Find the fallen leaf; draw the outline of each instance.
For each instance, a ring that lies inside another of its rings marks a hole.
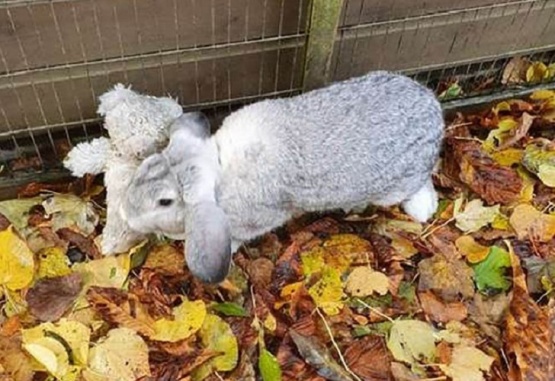
[[[147,337],[153,337],[156,333],[153,327],[154,322],[141,305],[134,294],[127,294],[117,289],[111,288],[91,287],[87,292],[87,299],[95,310],[99,312],[103,319],[107,321],[135,331]]]
[[[282,377],[282,374],[280,366],[275,356],[273,356],[267,349],[262,349],[259,356],[258,367],[263,381],[281,381]]]
[[[555,144],[547,139],[536,139],[536,141],[526,146],[522,162],[523,164],[528,170],[537,175],[544,184],[551,187],[555,187]]]
[[[550,74],[547,67],[544,63],[537,61],[539,62],[533,62],[528,68],[526,72],[526,82],[539,82],[549,78]]]
[[[29,249],[24,241],[18,237],[12,226],[7,229],[0,232],[0,284],[11,290],[19,290],[28,286],[32,281],[34,273],[34,258],[33,254]]]
[[[439,365],[445,374],[453,379],[453,381],[483,381],[485,380],[483,372],[488,372],[494,360],[494,358],[487,355],[478,349],[473,347],[463,346],[458,346],[454,348],[450,364],[446,365]]]
[[[184,272],[185,262],[183,249],[182,251],[171,245],[166,244],[162,245],[157,245],[149,251],[143,266],[145,268],[157,269],[165,274],[174,275],[182,274]]]
[[[236,367],[238,360],[238,344],[237,340],[228,324],[216,315],[208,314],[205,318],[202,326],[199,332],[199,336],[202,341],[203,346],[207,349],[217,351],[223,354],[213,358],[196,369],[193,373],[192,380],[197,381],[202,380],[215,371],[230,371]]]
[[[524,82],[526,75],[527,70],[530,65],[530,61],[528,59],[520,57],[514,57],[508,62],[503,71],[501,81],[502,84],[516,84]]]
[[[344,353],[345,360],[351,370],[362,379],[366,381],[389,381],[391,378],[390,366],[392,358],[388,350],[383,337],[373,335],[367,336],[355,341],[348,346]]]
[[[466,306],[461,302],[455,302],[445,303],[438,298],[431,292],[423,292],[418,295],[420,302],[420,304],[425,313],[434,321],[444,323],[451,321],[462,321],[469,315]]]
[[[328,380],[343,381],[351,381],[353,380],[350,374],[345,371],[333,358],[327,349],[312,337],[306,337],[297,333],[293,330],[289,330],[289,334],[301,356],[305,361],[315,369],[318,374]]]
[[[512,148],[505,149],[496,151],[491,154],[492,158],[500,165],[510,167],[521,162],[525,153],[522,149]]]
[[[14,227],[20,234],[24,234],[25,229],[28,227],[28,220],[29,212],[32,207],[41,203],[43,198],[37,197],[33,198],[21,199],[12,200],[0,201],[0,213],[9,220]]]
[[[541,242],[546,242],[552,239],[555,235],[555,216],[545,214],[537,210],[532,206],[528,204],[519,204],[514,210],[510,217],[510,223],[517,235],[518,239],[523,239],[528,238],[537,240]]]
[[[235,303],[229,302],[219,303],[211,306],[211,310],[218,312],[226,316],[245,317],[249,316],[246,310],[241,306]]]
[[[56,277],[67,275],[71,273],[71,270],[69,266],[69,262],[64,249],[57,247],[51,247],[40,251],[38,254],[39,259],[38,264],[37,278]]]
[[[62,319],[56,324],[47,322],[29,329],[22,330],[22,334],[23,348],[30,354],[52,375],[61,380],[75,380],[79,374],[82,368],[86,366],[88,360],[89,350],[90,329],[84,325],[78,322]]]
[[[490,249],[477,243],[472,236],[465,235],[458,238],[455,242],[455,244],[460,253],[465,257],[468,262],[473,264],[481,261],[485,259],[488,254]]]
[[[165,318],[157,320],[153,324],[153,328],[155,332],[151,339],[161,341],[177,342],[178,341],[183,340],[195,334],[202,327],[206,314],[206,307],[203,300],[191,301],[184,300],[181,305],[173,309],[173,321]]]
[[[72,273],[73,274],[57,277],[41,279],[26,293],[26,300],[29,306],[29,310],[34,316],[43,321],[55,321],[61,318],[68,309],[75,301],[81,290],[81,284],[82,280],[80,274]]]
[[[518,379],[525,380],[551,381],[552,377],[553,351],[553,331],[550,325],[549,313],[547,309],[536,304],[529,296],[526,284],[526,278],[521,266],[519,259],[514,253],[511,246],[509,246],[510,259],[513,272],[513,297],[510,304],[510,311],[506,316],[503,342],[510,373],[518,375]]]
[[[393,362],[391,365],[391,371],[395,381],[421,381],[420,377],[411,372],[411,370],[405,365],[403,363]]]
[[[362,297],[368,296],[374,293],[381,295],[387,294],[389,287],[389,278],[384,274],[378,271],[375,271],[367,266],[361,266],[359,267],[355,267],[349,275],[345,284],[345,291],[353,296]]]
[[[26,353],[23,350],[20,336],[8,337],[0,336],[0,381],[3,377],[7,377],[5,381],[32,381],[34,373],[30,359]]]
[[[533,256],[523,259],[524,265],[527,271],[527,285],[529,292],[539,294],[552,291],[545,285],[551,285],[555,284],[555,258],[544,259],[536,256]]]
[[[319,307],[328,315],[332,316],[338,314],[343,306],[342,300],[343,296],[343,285],[340,276],[339,271],[333,268],[325,268],[322,272],[321,278],[313,285],[308,290],[308,294],[313,298],[315,304]]]
[[[475,199],[469,202],[468,202],[463,211],[458,211],[456,206],[454,213],[457,227],[465,233],[471,233],[476,232],[485,226],[493,222],[498,214],[500,213],[500,206],[496,205],[489,207],[484,207],[481,199]]]
[[[416,320],[397,320],[393,322],[387,343],[387,346],[396,360],[404,362],[413,365],[419,362],[429,363],[433,361],[436,349],[435,342],[434,329],[428,324],[422,321]]]
[[[98,341],[96,345],[91,348],[89,356],[89,367],[82,373],[86,381],[107,380],[135,381],[144,377],[148,377],[151,373],[149,367],[148,348],[143,339],[130,329],[124,328],[117,328],[109,331],[107,336]]]
[[[472,266],[475,273],[475,279],[477,287],[481,292],[498,291],[507,291],[512,284],[505,274],[506,268],[511,266],[509,254],[504,249],[492,245],[486,258],[482,261],[477,263]]]
[[[94,208],[92,203],[72,194],[56,194],[44,200],[42,204],[47,214],[52,216],[52,222],[54,231],[64,228],[74,228],[87,236],[94,232],[95,228],[99,221],[99,217]]]
[[[108,256],[104,258],[76,264],[73,265],[73,271],[83,274],[84,283],[84,287],[87,288],[91,286],[121,288],[127,279],[130,269],[130,257],[126,254],[115,256]]]
[[[505,315],[509,308],[509,304],[511,299],[510,295],[503,293],[492,296],[486,296],[480,293],[475,293],[473,300],[468,303],[469,317],[471,320],[478,324],[483,333],[493,339],[499,342],[501,338],[501,333],[500,326],[504,319]]]
[[[508,204],[515,201],[520,195],[523,186],[521,178],[518,175],[512,168],[502,166],[496,163],[487,153],[482,150],[479,142],[473,141],[454,141],[452,144],[454,152],[454,158],[460,167],[460,180],[489,204]]]
[[[418,291],[423,291],[430,290],[447,302],[456,301],[460,300],[461,296],[465,299],[471,298],[474,294],[473,270],[463,261],[457,259],[447,260],[445,255],[437,254],[432,257],[422,260],[418,265],[418,269],[420,274],[418,286]]]

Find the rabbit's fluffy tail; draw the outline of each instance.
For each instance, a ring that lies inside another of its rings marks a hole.
[[[99,174],[104,172],[110,149],[111,144],[109,138],[101,137],[88,142],[84,142],[77,145],[70,151],[64,160],[64,167],[71,171],[72,175],[80,178],[86,174]]]

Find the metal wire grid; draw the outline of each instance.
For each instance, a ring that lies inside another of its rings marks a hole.
[[[210,0],[210,7],[202,0],[171,0],[163,3],[172,13],[173,35],[156,38],[166,44],[171,36],[173,48],[150,49],[146,46],[139,2],[144,6],[145,1],[135,0],[111,3],[113,38],[117,39],[118,52],[107,53],[105,24],[99,20],[106,15],[106,8],[100,9],[99,0],[80,1],[11,1],[0,3],[9,25],[8,30],[11,40],[16,42],[21,60],[13,70],[0,43],[0,91],[7,89],[21,119],[17,121],[7,112],[4,103],[0,102],[0,141],[0,155],[5,176],[14,175],[9,160],[33,156],[35,160],[19,166],[32,165],[33,169],[45,170],[58,163],[61,157],[76,140],[96,135],[100,132],[95,112],[97,95],[106,90],[117,81],[133,84],[135,89],[157,95],[170,95],[176,97],[190,109],[202,109],[219,113],[219,107],[224,106],[229,113],[233,106],[266,96],[288,95],[300,91],[300,73],[307,0],[286,1],[282,0],[273,5],[278,24],[271,33],[267,29],[269,22],[276,23],[267,17],[268,0],[264,0],[262,8],[257,0],[243,0],[243,9],[234,8],[234,17],[244,17],[243,35],[235,30],[232,37],[232,0]],[[16,24],[24,11],[33,28],[41,55],[49,48],[44,42],[44,25],[39,26],[35,21],[36,6],[43,4],[49,7],[51,24],[47,26],[57,34],[57,44],[64,60],[55,64],[31,65]],[[80,14],[84,2],[89,3],[100,56],[90,59],[86,51],[81,25],[84,15]],[[122,26],[122,8],[133,11],[138,53],[127,51],[124,36],[129,25]],[[77,33],[80,52],[79,57],[67,53],[64,27]],[[193,29],[208,29],[209,37],[192,34],[194,41],[183,44],[182,23],[191,23]],[[21,93],[31,88],[40,120],[31,122],[23,97],[29,102],[29,95]],[[51,100],[50,111],[56,110],[59,117],[55,123],[47,115],[43,103],[45,86],[50,89]],[[193,70],[194,86],[187,86],[174,80],[189,69]],[[57,4],[65,6],[65,16],[69,5],[73,23],[67,20],[60,26]],[[160,12],[153,12],[150,21],[155,32],[160,31]],[[296,16],[285,34],[284,23],[286,3],[289,15]],[[90,93],[85,101],[80,85],[84,85]],[[67,117],[68,102],[75,111],[72,117]],[[243,81],[241,77],[257,78],[254,84]],[[244,57],[250,57],[247,64],[237,70]],[[217,30],[222,24],[227,29],[223,34]],[[236,60],[233,74],[229,63]],[[252,30],[257,27],[261,29],[258,36]],[[292,66],[284,72],[284,63]],[[271,84],[267,83],[268,77],[273,77]],[[252,68],[259,73],[253,77]],[[170,19],[165,13],[164,23]],[[66,98],[75,94],[70,102]],[[238,87],[240,95],[234,94]]]
[[[167,0],[148,16],[149,26],[145,27],[144,0],[113,1],[109,7],[100,0],[66,0],[34,1],[12,0],[0,4],[0,12],[5,12],[10,39],[17,45],[20,58],[16,63],[6,55],[0,28],[0,90],[8,91],[20,117],[16,121],[0,101],[0,162],[3,166],[0,179],[17,175],[18,167],[45,171],[58,166],[63,155],[76,142],[102,133],[95,111],[97,96],[118,81],[130,83],[137,89],[156,95],[171,95],[178,98],[188,109],[202,109],[218,120],[240,105],[265,97],[288,95],[300,92],[306,35],[305,28],[310,0],[297,0],[292,9],[290,0]],[[510,58],[519,54],[551,64],[555,57],[554,0],[532,0],[510,1],[466,0],[476,6],[447,6],[442,2],[409,1],[345,0],[331,64],[330,80],[335,80],[357,75],[373,69],[391,69],[403,72],[437,90],[446,81],[455,78],[480,91],[480,86],[485,80],[494,83],[487,91],[496,91],[503,69]],[[22,14],[26,15],[30,32],[35,36],[40,58],[44,56],[54,40],[62,58],[56,63],[33,64],[19,30]],[[511,31],[523,29],[532,20],[535,24],[535,31],[518,34],[498,49],[488,50],[493,44],[485,37],[491,35],[510,35]],[[438,40],[442,28],[465,24],[471,27],[479,26],[479,33],[469,34],[469,28],[456,28],[447,41]],[[39,5],[49,9],[49,22],[46,31],[43,17],[38,23],[36,12]],[[98,55],[90,56],[87,46],[92,37],[96,40]],[[38,112],[31,117],[25,104],[31,97]],[[180,82],[180,73],[192,74],[193,82]],[[440,54],[429,56],[436,45],[447,46]],[[418,40],[422,48],[410,54],[407,50]],[[137,35],[133,49],[128,48],[129,34]],[[166,28],[171,21],[173,33],[162,35],[162,26]],[[52,110],[56,110],[58,117],[52,122]],[[116,39],[116,50],[107,35]],[[68,41],[68,33],[78,36]],[[58,4],[65,7],[61,16]],[[129,14],[121,15],[132,9],[131,23]],[[55,39],[45,33],[54,31]],[[503,28],[495,26],[503,19]]]
[[[458,9],[455,5],[446,6],[445,2],[430,2],[428,7],[422,6],[418,11],[399,7],[409,2],[400,0],[388,2],[380,12],[373,12],[376,3],[371,0],[347,0],[343,14],[332,65],[331,79],[339,80],[362,74],[369,70],[382,69],[395,70],[411,76],[439,93],[440,87],[445,81],[456,80],[463,81],[468,89],[467,96],[503,90],[508,86],[501,86],[502,71],[510,58],[517,56],[526,56],[550,66],[554,61],[555,39],[555,0],[460,1]],[[465,3],[477,3],[475,7],[464,7]],[[491,86],[484,88],[484,82],[488,82]]]

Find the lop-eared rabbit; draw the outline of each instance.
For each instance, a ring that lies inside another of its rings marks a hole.
[[[432,185],[431,174],[439,153],[444,127],[442,110],[433,92],[405,76],[379,71],[288,98],[265,100],[244,107],[228,116],[215,134],[211,136],[208,120],[200,113],[187,113],[177,120],[171,128],[169,144],[163,152],[146,158],[136,172],[121,210],[122,215],[133,229],[143,233],[155,233],[178,239],[185,239],[186,261],[191,272],[204,281],[214,283],[222,281],[228,273],[232,254],[242,244],[276,228],[300,213],[339,209],[350,210],[368,205],[389,206],[400,203],[407,214],[421,222],[428,220],[437,209],[437,195]]]

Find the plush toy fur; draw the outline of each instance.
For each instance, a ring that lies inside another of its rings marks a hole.
[[[102,137],[76,145],[69,153],[64,161],[64,165],[75,176],[80,177],[86,174],[96,174],[105,173],[104,182],[106,187],[107,219],[102,236],[101,251],[107,255],[126,251],[146,236],[133,230],[120,216],[118,212],[134,172],[143,159],[160,150],[167,144],[169,137],[169,125],[183,114],[182,108],[174,99],[167,97],[154,97],[140,94],[118,83],[110,90],[99,97],[98,113],[104,117],[104,127],[108,132],[110,138]]]

